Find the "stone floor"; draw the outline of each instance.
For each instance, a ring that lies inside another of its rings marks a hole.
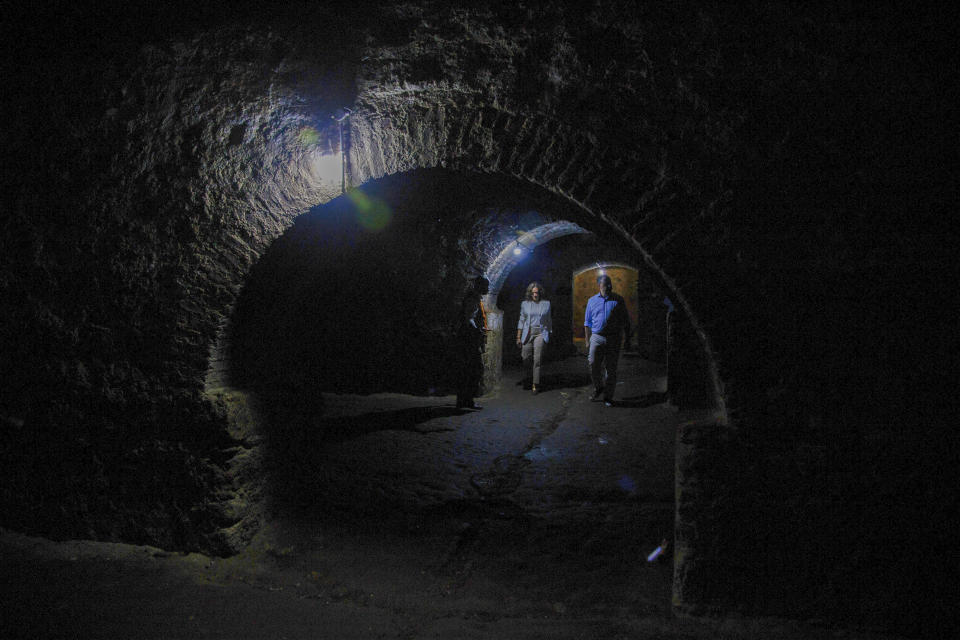
[[[454,410],[452,397],[419,397],[396,394],[326,396],[326,414],[313,419],[290,460],[273,470],[274,515],[246,551],[229,559],[167,552],[155,548],[88,541],[54,542],[7,532],[0,534],[4,637],[149,638],[549,638],[553,639],[682,638],[797,638],[871,637],[784,620],[729,618],[718,620],[675,619],[671,614],[674,435],[679,415],[666,401],[663,367],[627,354],[622,360],[615,407],[590,402],[585,358],[576,356],[548,364],[542,392],[535,396],[521,387],[519,370],[507,369],[502,387],[482,399],[480,411]],[[646,557],[665,540],[668,551],[650,563]]]

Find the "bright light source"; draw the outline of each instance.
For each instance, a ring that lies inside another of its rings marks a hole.
[[[310,172],[319,182],[337,185],[341,182],[342,160],[339,153],[333,154],[326,154],[314,153],[310,160]]]
[[[519,256],[523,254],[523,248],[519,245],[517,245],[513,250],[513,254],[517,256]]]

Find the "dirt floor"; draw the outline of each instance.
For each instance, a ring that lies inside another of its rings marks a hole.
[[[550,363],[538,396],[521,387],[519,370],[507,368],[502,388],[480,400],[480,411],[454,410],[452,397],[422,397],[393,394],[326,396],[327,411],[311,427],[326,437],[298,440],[296,461],[273,471],[280,501],[250,547],[231,559],[169,552],[149,547],[88,541],[55,542],[1,531],[3,638],[423,638],[600,639],[683,638],[776,639],[868,637],[790,621],[729,618],[714,620],[676,619],[671,613],[674,434],[679,415],[666,400],[663,367],[628,354],[623,357],[615,407],[590,402],[585,358],[577,356]],[[646,558],[664,540],[669,550],[651,563]]]

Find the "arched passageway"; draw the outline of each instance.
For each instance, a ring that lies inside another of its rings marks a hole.
[[[492,9],[414,1],[330,14],[321,2],[311,16],[270,6],[253,18],[236,13],[152,30],[150,39],[105,37],[91,47],[63,47],[82,30],[30,18],[33,45],[11,57],[14,103],[0,279],[5,292],[3,423],[7,440],[4,525],[45,535],[90,537],[228,554],[244,549],[270,519],[260,500],[266,475],[256,428],[279,412],[294,422],[319,380],[358,382],[357,388],[428,387],[432,373],[415,358],[442,354],[414,313],[368,310],[410,340],[402,343],[380,329],[356,338],[308,321],[314,313],[373,282],[381,299],[416,299],[418,291],[393,274],[397,243],[369,253],[371,279],[342,264],[329,264],[338,279],[304,283],[294,264],[263,299],[280,300],[271,319],[253,311],[241,381],[265,392],[251,395],[232,385],[227,332],[243,311],[244,288],[270,269],[273,240],[309,226],[310,208],[336,200],[347,189],[429,168],[505,176],[567,200],[577,211],[538,224],[572,222],[594,233],[609,231],[633,250],[628,262],[653,275],[675,308],[676,362],[688,370],[677,402],[715,410],[706,422],[684,421],[678,450],[677,611],[735,609],[776,615],[893,616],[936,618],[937,593],[885,593],[882,585],[905,574],[924,584],[929,565],[887,551],[921,532],[934,540],[944,528],[915,497],[929,494],[933,477],[906,469],[888,443],[940,463],[943,449],[924,423],[924,393],[895,383],[900,362],[930,364],[916,344],[951,333],[922,283],[951,281],[923,261],[953,264],[930,237],[951,237],[924,216],[905,215],[915,203],[938,212],[939,166],[935,132],[886,143],[870,132],[902,131],[902,122],[943,122],[922,90],[904,99],[895,82],[918,87],[915,59],[891,75],[895,53],[915,52],[926,26],[905,30],[840,7],[830,12],[757,3],[745,7],[588,3],[569,13],[561,2]],[[446,272],[452,290],[475,269],[484,270],[506,245],[482,215],[455,236],[478,241],[423,244],[430,228],[405,230],[427,265],[444,252],[463,253]],[[350,366],[357,349],[368,349],[402,366]],[[369,201],[365,219],[371,230],[384,223],[383,210]],[[849,553],[848,539],[864,540],[863,553]]]
[[[386,535],[401,548],[412,549],[428,530],[461,550],[446,560],[486,566],[518,566],[578,598],[611,600],[664,612],[670,608],[673,579],[672,552],[649,566],[643,558],[663,541],[673,548],[676,407],[667,403],[665,367],[633,349],[622,359],[617,408],[610,411],[587,401],[586,361],[577,352],[569,320],[574,314],[573,275],[587,259],[612,264],[628,259],[634,249],[600,227],[588,234],[589,218],[565,201],[513,179],[430,170],[395,175],[371,182],[302,216],[264,255],[245,284],[222,349],[232,356],[227,378],[234,389],[249,391],[262,408],[261,435],[264,507],[274,523],[296,533],[309,523],[374,537]],[[480,412],[456,410],[450,397],[449,338],[461,292],[471,273],[491,274],[493,301],[510,301],[501,311],[514,324],[518,292],[533,269],[561,285],[557,311],[569,317],[548,358],[545,392],[533,399],[519,386],[520,374],[512,361],[489,387]],[[492,539],[510,552],[499,565]],[[586,550],[592,559],[589,567],[572,560]],[[524,255],[512,254],[517,238],[524,244]]]
[[[521,389],[517,367],[507,366],[497,387],[481,398],[481,411],[454,410],[445,374],[444,345],[445,312],[454,307],[473,258],[488,255],[469,232],[496,239],[502,230],[519,236],[506,223],[523,217],[537,230],[583,228],[567,222],[551,227],[550,217],[575,215],[568,205],[510,180],[434,170],[387,177],[304,215],[266,254],[253,272],[236,310],[231,332],[235,385],[251,390],[264,404],[262,453],[266,510],[271,514],[269,533],[302,545],[319,527],[344,556],[360,558],[364,547],[389,546],[399,572],[381,571],[378,591],[403,591],[398,573],[426,571],[432,580],[457,566],[449,591],[456,597],[545,599],[561,608],[623,607],[663,617],[670,613],[673,571],[670,552],[650,564],[644,558],[665,539],[673,546],[675,408],[666,403],[664,368],[633,353],[623,359],[617,408],[588,402],[585,358],[558,344],[545,370],[549,384],[535,397]],[[586,253],[627,251],[582,232],[543,234],[543,242],[495,281],[500,299],[516,300],[517,281],[533,267],[569,271]],[[364,207],[379,207],[390,220],[376,229],[364,224]],[[436,227],[438,210],[450,220]],[[569,328],[561,339],[572,348]],[[440,278],[447,259],[448,281]]]
[[[529,260],[539,246],[558,238],[571,235],[590,233],[578,224],[565,220],[540,224],[539,216],[535,217],[532,228],[524,229],[520,227],[520,216],[512,230],[516,235],[512,241],[508,240],[501,250],[485,269],[484,275],[490,283],[490,290],[483,300],[488,329],[484,358],[484,386],[492,390],[500,385],[505,350],[509,351],[508,336],[512,335],[513,322],[506,323],[504,311],[498,304],[499,296],[506,280],[517,266]]]

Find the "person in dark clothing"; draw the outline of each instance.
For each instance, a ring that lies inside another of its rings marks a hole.
[[[456,333],[456,342],[454,360],[457,393],[456,408],[479,409],[473,399],[478,394],[483,372],[482,355],[485,349],[487,327],[481,297],[489,292],[489,283],[486,278],[478,277],[473,281],[462,302]]]

